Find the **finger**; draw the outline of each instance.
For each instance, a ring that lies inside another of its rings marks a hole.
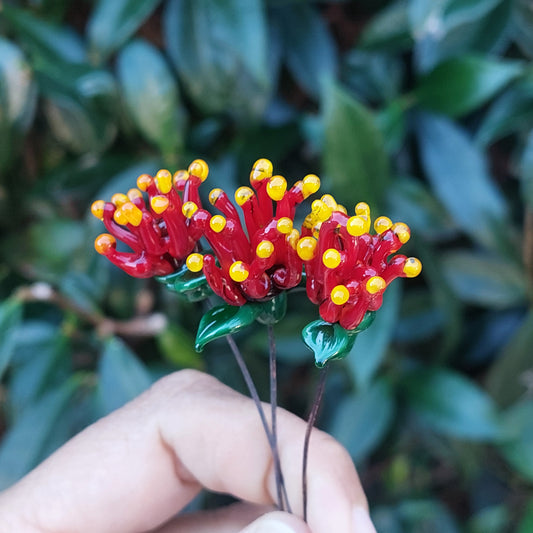
[[[125,532],[151,529],[167,520],[193,497],[202,485],[211,490],[228,493],[254,503],[271,504],[275,501],[275,483],[269,446],[252,401],[221,384],[212,377],[193,371],[182,371],[160,380],[149,392],[83,431],[0,499],[0,511],[16,510],[28,523],[41,525],[51,531],[82,531]],[[350,458],[339,444],[322,432],[313,431],[310,450],[308,478],[309,526],[314,533],[373,531],[357,527],[353,513],[365,514],[366,501]],[[301,464],[305,422],[281,409],[278,416],[280,454],[290,500],[301,515]]]
[[[278,511],[266,514],[259,518],[243,529],[242,529],[240,533],[311,533],[311,531],[305,522],[294,515]]]

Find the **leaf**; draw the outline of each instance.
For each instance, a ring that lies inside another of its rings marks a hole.
[[[90,56],[97,65],[106,61],[111,54],[120,48],[152,13],[160,2],[160,0],[99,0],[89,19],[87,27],[87,34],[90,46]]]
[[[50,392],[26,409],[4,436],[0,448],[0,490],[5,489],[26,474],[44,458],[43,453],[50,437],[55,430],[56,423],[67,409],[71,398],[77,387],[76,381],[70,379],[60,387]]]
[[[512,3],[512,28],[510,32],[513,39],[518,45],[524,54],[530,58],[533,58],[533,7],[529,1],[530,0],[514,0]]]
[[[338,66],[338,59],[335,43],[323,19],[316,8],[305,3],[296,3],[291,5],[286,5],[274,11],[275,20],[279,24],[284,43],[284,55],[289,69],[296,81],[315,99],[319,99],[325,84],[335,78]]]
[[[533,500],[530,500],[528,504],[524,513],[521,518],[517,533],[528,533],[533,531]]]
[[[521,63],[514,61],[495,60],[476,56],[463,56],[445,61],[421,78],[413,94],[421,106],[433,111],[456,117],[472,111],[484,104],[499,92],[514,79],[522,73],[523,68]]]
[[[169,290],[175,292],[183,297],[190,302],[202,301],[212,294],[211,290],[203,273],[194,273],[189,270],[185,264],[179,270],[166,276],[155,277],[156,280],[164,285]]]
[[[149,388],[152,382],[149,372],[144,365],[126,345],[120,339],[113,337],[106,341],[103,352],[98,365],[98,374],[99,378],[98,393],[103,415],[119,408]]]
[[[513,467],[530,481],[533,480],[533,401],[529,400],[525,400],[516,404],[504,413],[502,422],[505,439],[500,445],[501,452]]]
[[[502,257],[471,251],[450,251],[442,255],[442,266],[445,277],[457,297],[467,302],[497,309],[503,309],[523,304],[527,298],[527,282],[524,271],[515,264]]]
[[[318,368],[323,368],[330,360],[339,359],[346,357],[354,345],[355,339],[358,333],[368,328],[372,323],[375,316],[375,312],[367,312],[359,326],[352,330],[347,330],[343,328],[337,323],[333,324],[320,320],[316,320],[306,325],[302,331],[302,337],[306,345],[313,351],[315,358],[315,363]]]
[[[435,368],[431,369],[414,371],[403,383],[408,405],[413,413],[426,425],[438,432],[449,436],[473,440],[490,441],[496,439],[499,434],[497,415],[496,409],[490,397],[474,383],[461,375],[448,370]]]
[[[17,34],[21,41],[28,50],[34,61],[42,60],[67,62],[68,63],[82,63],[86,61],[87,55],[83,41],[76,31],[65,25],[57,25],[33,16],[27,11],[4,5],[2,13],[9,22],[10,26]]]
[[[387,352],[388,347],[391,341],[398,314],[401,295],[401,286],[400,282],[394,282],[387,290],[384,296],[383,305],[376,313],[373,327],[362,332],[358,335],[357,340],[347,360],[348,366],[358,387],[364,388],[369,385],[383,360]]]
[[[0,381],[14,354],[15,344],[15,331],[22,319],[23,307],[21,301],[14,298],[10,298],[0,303]]]
[[[468,533],[503,533],[510,521],[510,514],[508,508],[503,504],[498,504],[485,507],[479,511],[469,520],[467,529]]]
[[[533,368],[533,353],[531,349],[533,342],[533,312],[530,312],[514,335],[501,351],[489,371],[487,378],[487,389],[494,399],[501,405],[507,406],[522,396],[526,391],[525,374]]]
[[[128,112],[144,137],[149,141],[157,145],[164,155],[176,157],[183,149],[183,142],[185,123],[185,114],[181,105],[178,86],[164,58],[156,48],[144,40],[137,40],[124,47],[117,59],[117,65],[118,75]]]
[[[530,210],[533,209],[533,129],[528,135],[526,139],[524,149],[519,164],[519,173],[521,189],[521,195],[524,201]],[[528,231],[526,227],[525,231]]]
[[[325,119],[325,146],[323,156],[324,171],[330,180],[341,204],[351,205],[362,200],[375,207],[380,204],[388,184],[388,162],[383,140],[374,118],[370,112],[342,89],[334,85],[330,85],[326,99],[324,115]]]
[[[435,193],[460,227],[476,241],[488,247],[501,248],[501,238],[503,229],[507,227],[508,212],[502,196],[491,180],[484,155],[476,149],[464,131],[447,119],[429,115],[421,115],[417,122],[417,133],[423,167]]]
[[[162,332],[158,334],[157,339],[158,346],[165,360],[179,368],[194,368],[200,370],[205,370],[205,361],[193,350],[194,340],[190,333],[181,326],[176,324],[169,324]]]
[[[37,91],[33,74],[23,54],[19,48],[8,40],[0,37],[0,123],[4,123],[6,128],[14,128],[17,132],[25,133],[31,125],[35,112],[37,96]]]
[[[476,144],[485,147],[514,132],[526,131],[533,127],[533,77],[529,76],[518,81],[509,88],[497,99],[493,103],[485,114],[475,136]]]
[[[380,380],[375,382],[359,393],[344,397],[342,401],[335,411],[329,430],[334,437],[347,449],[355,462],[360,463],[370,455],[381,442],[392,422],[395,408],[391,385],[386,381]]]
[[[222,2],[215,0],[172,0],[167,3],[163,17],[164,34],[167,51],[189,96],[197,107],[205,113],[227,113],[240,120],[254,120],[262,115],[270,95],[271,84],[269,80],[267,31],[264,9],[260,0],[229,0]]]
[[[228,304],[214,307],[207,311],[203,316],[198,327],[195,346],[196,351],[201,352],[206,344],[214,340],[234,333],[252,324],[260,312],[260,306],[249,303],[241,306],[233,306]]]

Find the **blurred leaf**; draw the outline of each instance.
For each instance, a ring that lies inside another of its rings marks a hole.
[[[361,332],[358,336],[354,346],[347,358],[347,363],[352,376],[358,387],[364,388],[369,385],[383,360],[385,356],[392,337],[397,318],[401,296],[401,283],[396,282],[387,288],[383,301],[383,305],[376,313],[373,326]]]
[[[87,33],[90,46],[90,54],[93,61],[97,64],[105,62],[111,54],[121,47],[136,31],[155,9],[161,0],[99,0],[87,24]]]
[[[504,440],[500,445],[500,449],[507,460],[512,464],[514,468],[529,480],[533,480],[533,401],[529,400],[525,400],[514,405],[503,414],[503,422]]]
[[[432,195],[425,183],[408,176],[401,176],[393,179],[386,193],[387,207],[387,214],[394,220],[400,220],[404,222],[418,235],[432,241],[439,241],[453,236],[458,232],[450,217],[438,200]]]
[[[489,247],[501,248],[502,231],[507,225],[507,209],[502,196],[491,180],[484,155],[476,149],[464,131],[449,120],[431,115],[421,115],[417,122],[417,131],[423,167],[435,193],[461,228],[475,240]]]
[[[335,43],[323,19],[315,8],[306,3],[297,3],[284,6],[280,9],[274,10],[275,20],[279,24],[284,45],[284,53],[288,67],[295,79],[309,94],[318,99],[323,91],[325,84],[334,79],[338,66],[338,59]]]
[[[205,370],[205,363],[202,357],[193,349],[194,343],[194,339],[188,331],[178,324],[169,324],[157,337],[158,345],[166,361],[179,368],[194,368],[200,370]]]
[[[362,200],[374,207],[380,204],[388,184],[388,162],[383,140],[373,116],[369,111],[343,90],[332,84],[328,90],[325,107],[325,147],[323,157],[324,172],[331,181],[332,187],[339,202],[348,207]]]
[[[355,462],[359,463],[367,457],[379,445],[392,422],[395,408],[391,385],[386,381],[380,380],[373,383],[366,389],[356,394],[345,396],[341,404],[337,407],[330,425],[328,429],[334,437],[346,447]]]
[[[420,79],[414,95],[420,105],[430,110],[454,116],[459,116],[472,111],[485,103],[500,91],[515,78],[521,74],[523,67],[519,62],[504,61],[472,56],[463,56],[463,57],[451,59],[439,64],[436,68]]]
[[[408,404],[413,413],[426,425],[438,432],[453,437],[475,440],[493,440],[498,437],[498,426],[496,409],[491,399],[482,389],[462,375],[448,370],[435,368],[430,370],[421,370],[415,371],[406,378],[403,384]]]
[[[80,36],[71,28],[65,25],[57,25],[33,16],[27,11],[4,5],[2,13],[9,22],[11,28],[15,30],[21,41],[27,48],[32,57],[36,61],[45,59],[49,61],[61,61],[71,63],[81,63],[86,61],[86,52],[84,44]]]
[[[77,386],[75,380],[70,380],[44,396],[37,402],[27,408],[5,435],[0,446],[0,490],[4,489],[11,485],[32,469],[43,459],[43,452],[49,438],[55,430],[56,423],[68,407],[71,398]]]
[[[98,153],[104,151],[114,139],[117,131],[116,120],[117,90],[115,81],[108,71],[94,69],[86,65],[67,65],[46,62],[40,65],[38,71],[39,81],[46,100],[44,110],[51,129],[56,138],[69,149],[77,153]]]
[[[533,353],[531,349],[533,342],[533,312],[530,312],[509,342],[504,347],[489,372],[487,378],[487,389],[494,399],[501,405],[509,405],[525,393],[527,384],[525,379],[526,375],[533,367]]]
[[[457,297],[467,302],[491,308],[501,309],[515,306],[525,303],[527,296],[527,282],[524,271],[515,264],[502,257],[471,251],[450,251],[442,255],[442,264],[444,275]]]
[[[531,211],[533,208],[533,128],[528,134],[519,164],[519,173],[522,199]]]
[[[13,128],[17,131],[24,133],[29,127],[34,118],[37,97],[37,93],[33,74],[22,53],[16,45],[0,37],[0,122],[5,123],[6,127]]]
[[[533,127],[533,77],[529,76],[520,80],[503,93],[490,107],[477,130],[475,138],[477,144],[484,147],[512,133],[519,131],[525,131]]]
[[[21,321],[23,308],[21,301],[11,298],[0,303],[0,381],[13,356],[15,346],[15,331]]]
[[[408,14],[408,1],[400,0],[389,5],[383,9],[365,26],[359,42],[359,46],[365,49],[374,50],[384,50],[397,52],[410,47],[412,43],[410,32]]]
[[[524,54],[533,59],[533,6],[529,0],[514,0],[511,3],[513,8],[512,17],[512,31],[510,32],[513,39],[518,45]]]
[[[98,366],[99,381],[98,386],[98,395],[102,409],[102,415],[107,414],[121,407],[149,388],[152,382],[149,372],[144,365],[136,356],[119,338],[113,337],[106,341]]]
[[[505,532],[510,520],[509,511],[505,505],[492,505],[481,510],[474,515],[469,521],[467,531],[469,533],[501,533]]]
[[[167,3],[163,18],[165,40],[168,53],[191,99],[205,113],[227,113],[245,121],[258,119],[264,110],[270,93],[270,82],[268,78],[267,45],[267,32],[264,10],[260,0],[229,0],[222,2],[215,0],[171,0]]]
[[[530,500],[522,517],[520,523],[519,527],[516,533],[530,533],[533,529],[533,500]]]
[[[61,277],[60,284],[60,293],[80,309],[87,313],[100,314],[100,310],[97,304],[98,299],[103,297],[102,288],[97,286],[99,285],[85,273],[72,271],[68,271]]]
[[[151,142],[155,143],[164,155],[175,157],[182,151],[185,121],[185,114],[179,99],[179,90],[176,82],[165,60],[158,50],[150,44],[142,40],[136,40],[123,49],[117,59],[118,74],[128,111],[143,135]]]
[[[407,115],[405,107],[402,102],[397,100],[391,102],[376,115],[376,122],[384,140],[384,144],[387,152],[393,154],[401,151],[404,145],[407,132]]]

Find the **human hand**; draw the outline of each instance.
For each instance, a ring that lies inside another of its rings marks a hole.
[[[0,533],[7,533],[111,533],[152,531],[189,533],[375,533],[367,511],[366,500],[352,462],[344,448],[328,435],[313,429],[308,464],[308,525],[302,521],[301,478],[302,448],[306,426],[304,421],[280,408],[278,412],[278,445],[288,496],[296,515],[272,511],[276,496],[275,478],[270,449],[253,402],[207,375],[196,371],[185,370],[163,378],[138,398],[89,427],[71,440],[19,482],[0,495]],[[231,494],[244,502],[218,510],[175,516],[203,487],[212,491]]]

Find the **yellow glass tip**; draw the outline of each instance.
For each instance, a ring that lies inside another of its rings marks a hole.
[[[312,194],[316,193],[320,187],[320,178],[314,174],[310,174],[305,176],[303,180],[302,191],[304,198],[306,198]]]
[[[333,303],[337,305],[344,305],[348,300],[350,295],[349,291],[347,287],[343,285],[336,285],[332,290],[330,294],[330,298]]]
[[[270,160],[263,158],[256,160],[253,166],[250,175],[250,181],[261,181],[272,176],[273,172],[273,166]]]
[[[229,274],[232,280],[236,282],[242,282],[247,279],[249,275],[249,271],[246,265],[241,261],[236,261],[230,266],[229,270]]]
[[[415,277],[419,275],[422,269],[422,265],[419,259],[414,257],[407,258],[403,268],[403,271],[407,278],[411,278]]]
[[[270,178],[267,187],[267,193],[273,201],[280,201],[284,197],[287,187],[287,183],[284,177],[279,175],[277,175]]]
[[[317,242],[315,238],[308,236],[299,239],[297,245],[296,250],[299,257],[304,261],[310,261],[315,257]]]
[[[324,194],[320,199],[331,211],[335,211],[337,208],[337,203],[334,197],[330,194]]]
[[[105,203],[103,200],[97,200],[92,203],[91,207],[91,211],[92,215],[101,220],[103,219],[103,215],[104,211]]]
[[[191,253],[186,260],[186,265],[188,269],[192,272],[200,272],[203,267],[203,255],[199,253]]]
[[[322,261],[325,266],[330,269],[334,269],[338,267],[341,262],[341,255],[339,251],[333,248],[329,248],[324,252],[322,257]]]
[[[389,217],[383,216],[379,216],[374,222],[374,228],[376,232],[376,233],[381,234],[386,231],[392,227],[392,222]]]
[[[358,215],[365,215],[369,217],[370,217],[370,208],[368,204],[364,202],[359,202],[355,207],[355,214]]]
[[[160,193],[165,194],[169,193],[172,188],[172,176],[170,172],[166,169],[162,169],[157,172],[155,178],[155,182],[158,189]]]
[[[367,280],[366,284],[366,288],[367,292],[371,294],[375,294],[379,292],[384,291],[387,285],[385,281],[382,277],[378,276],[373,276]]]
[[[142,193],[139,189],[135,188],[132,188],[128,191],[127,196],[130,201],[136,200],[134,199],[142,198]]]
[[[175,186],[179,183],[177,182],[185,181],[189,179],[189,173],[185,170],[179,170],[174,173],[173,178],[173,182]]]
[[[235,202],[240,206],[244,205],[254,194],[253,190],[249,187],[245,186],[242,186],[237,189],[234,194]]]
[[[361,216],[357,215],[349,218],[346,225],[346,229],[351,236],[357,237],[363,235],[366,231],[367,225],[367,221]]]
[[[113,218],[116,223],[120,225],[125,225],[129,222],[122,208],[117,208],[113,214]]]
[[[219,215],[215,215],[213,216],[212,216],[209,223],[211,228],[215,233],[219,233],[225,228],[226,224],[226,220],[223,216]]]
[[[182,214],[188,219],[192,218],[195,213],[197,212],[198,208],[197,204],[191,201],[190,201],[183,203],[182,210]]]
[[[159,214],[163,213],[168,208],[169,204],[169,200],[167,197],[163,196],[155,196],[151,198],[150,203],[153,210],[155,213]]]
[[[406,225],[408,224],[403,223],[399,222],[401,223],[397,223],[393,224],[392,229],[402,244],[403,244],[407,243],[410,239],[410,228]]]
[[[146,174],[141,174],[137,179],[137,188],[144,192],[146,192],[149,186],[152,182],[152,178],[150,175]]]
[[[290,233],[286,236],[286,242],[290,245],[292,249],[296,250],[297,249],[297,245],[300,238],[300,233],[297,229],[293,228]]]
[[[126,202],[121,208],[122,211],[128,222],[134,226],[139,226],[142,220],[143,214],[141,210],[131,202]]]
[[[220,188],[215,188],[210,191],[209,196],[209,202],[214,206],[216,202],[220,197],[223,193],[223,190]]]
[[[113,203],[116,207],[120,207],[129,201],[129,199],[125,194],[119,193],[115,193],[111,198],[111,203]]]
[[[260,258],[266,259],[267,258],[271,257],[275,250],[274,245],[271,241],[267,240],[263,240],[257,245],[256,250],[256,255]]]
[[[105,233],[100,235],[96,238],[94,243],[95,249],[99,254],[105,255],[110,249],[116,245],[116,240],[111,234]]]
[[[278,220],[277,225],[277,229],[280,233],[284,234],[288,234],[292,231],[293,227],[293,220],[288,217],[283,217]]]
[[[201,179],[202,183],[207,177],[209,172],[209,168],[207,164],[204,160],[200,159],[196,159],[189,165],[188,170],[189,175],[193,175]]]

